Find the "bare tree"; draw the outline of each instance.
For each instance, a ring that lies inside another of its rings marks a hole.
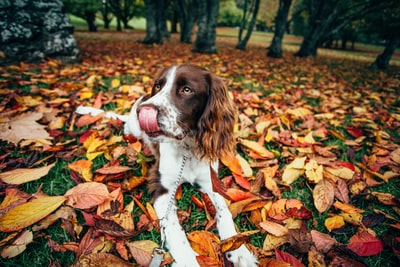
[[[351,1],[345,0],[326,0],[322,1],[310,0],[304,0],[303,2],[306,6],[306,8],[309,13],[309,17],[308,28],[304,36],[300,49],[295,55],[302,57],[316,56],[318,47],[320,46],[334,34],[353,21],[367,14],[376,10],[379,10],[388,5],[392,0],[385,1],[371,0],[355,0]]]
[[[245,50],[247,43],[250,38],[256,22],[260,4],[260,0],[245,0],[243,11],[243,16],[241,25],[239,31],[238,39],[238,43],[236,46],[236,48],[241,50]],[[243,33],[244,29],[248,29],[247,30],[245,37],[243,39]],[[250,18],[250,22],[248,22],[249,20]]]
[[[275,20],[275,25],[274,36],[268,51],[267,54],[268,57],[278,58],[282,58],[282,41],[285,31],[287,27],[287,20],[289,12],[292,2],[292,0],[280,0],[278,9],[277,14]]]

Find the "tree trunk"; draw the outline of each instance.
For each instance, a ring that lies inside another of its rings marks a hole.
[[[180,41],[183,43],[192,43],[191,36],[192,36],[194,20],[196,7],[195,6],[195,1],[191,0],[175,0],[177,13],[181,15],[177,16],[179,17],[180,31]]]
[[[252,17],[248,28],[246,34],[245,38],[241,39],[241,34],[239,34],[239,41],[237,45],[236,44],[236,49],[243,50],[245,50],[245,48],[249,39],[250,39],[257,17],[258,12],[259,10],[260,0],[255,0],[253,8]]]
[[[145,0],[145,5],[146,27],[146,35],[143,41],[143,43],[148,44],[161,44],[162,42],[162,38],[159,27],[158,28],[159,24],[158,20],[161,18],[158,15],[158,2],[161,0]]]
[[[292,4],[292,0],[280,0],[279,2],[279,6],[277,14],[275,21],[275,27],[274,36],[270,47],[269,48],[267,55],[268,57],[277,58],[282,58],[282,42],[285,31],[287,24],[287,20],[291,4]]]
[[[109,29],[110,21],[111,23],[111,18],[109,17],[110,9],[109,5],[109,1],[104,1],[102,5],[102,9],[101,11],[105,29]]]
[[[160,32],[161,38],[170,38],[170,34],[168,30],[167,23],[167,11],[166,11],[168,7],[167,4],[167,0],[157,0],[157,11],[158,17],[157,21],[159,30]]]
[[[198,24],[198,30],[195,43],[194,44],[193,52],[205,53],[209,54],[217,52],[216,45],[216,27],[218,14],[219,4],[219,0],[205,0],[203,1],[198,1],[198,11],[199,15]]]
[[[85,13],[86,19],[88,26],[88,30],[91,32],[97,32],[97,26],[95,20],[95,12],[87,11]]]
[[[398,36],[397,36],[392,38],[386,43],[384,51],[379,55],[377,57],[375,61],[371,66],[371,68],[376,68],[384,70],[388,68],[390,60],[396,49],[400,44],[400,37]]]

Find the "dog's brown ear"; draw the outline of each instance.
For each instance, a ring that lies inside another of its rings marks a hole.
[[[233,155],[234,145],[234,140],[233,131],[237,116],[237,113],[233,101],[229,95],[228,90],[222,79],[209,73],[207,79],[209,83],[209,94],[207,104],[203,113],[198,123],[198,131],[196,140],[200,155],[207,160],[214,161],[222,157]]]

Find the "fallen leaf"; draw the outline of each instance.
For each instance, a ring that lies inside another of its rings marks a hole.
[[[0,173],[0,179],[4,182],[10,184],[21,184],[37,180],[48,174],[51,168],[55,166],[56,162],[47,166],[36,168],[29,169],[25,168],[16,169],[11,171]]]
[[[370,256],[375,255],[379,253],[383,250],[383,246],[382,241],[370,234],[369,232],[365,231],[361,231],[350,238],[349,243],[346,247],[355,253],[360,256]]]
[[[137,265],[125,261],[111,254],[107,253],[93,253],[89,254],[85,254],[80,257],[78,262],[74,263],[71,267],[82,267],[101,266],[125,267],[137,267]]]
[[[324,258],[324,255],[317,250],[314,246],[311,246],[311,248],[308,252],[308,259],[309,265],[307,266],[313,266],[324,267],[326,266]]]
[[[0,217],[0,231],[7,232],[18,231],[28,226],[33,224],[46,217],[64,203],[66,197],[62,196],[43,196],[22,204],[7,212],[4,216]]]
[[[317,183],[314,188],[313,193],[314,205],[319,212],[322,213],[327,210],[331,207],[334,201],[334,187],[328,180],[324,179]]]
[[[129,249],[131,253],[131,254],[137,263],[142,266],[148,266],[150,262],[152,253],[154,249],[159,247],[159,245],[153,241],[149,240],[138,240],[140,241],[135,241],[126,243],[126,244]],[[171,257],[168,252],[165,256],[165,260],[171,259]]]
[[[68,165],[68,168],[74,171],[80,175],[84,180],[84,181],[88,182],[92,181],[93,177],[92,168],[93,162],[89,160],[78,160]]]
[[[82,183],[68,190],[65,194],[66,204],[79,209],[88,209],[96,206],[101,204],[110,198],[109,193],[105,184],[94,182],[85,182],[87,183]]]
[[[260,227],[267,231],[269,233],[275,236],[280,237],[284,236],[288,234],[288,229],[281,225],[277,223],[270,221],[260,222]]]
[[[42,118],[43,114],[36,112],[24,113],[11,119],[5,119],[0,118],[0,139],[8,141],[14,143],[16,146],[22,139],[33,139],[37,138],[48,139],[52,139],[46,130],[44,125],[39,125],[36,121]]]
[[[239,139],[240,144],[249,149],[255,152],[260,156],[266,159],[271,159],[275,157],[275,155],[271,152],[265,148],[265,147],[254,141],[249,140],[245,139]]]
[[[322,252],[327,253],[333,246],[338,244],[338,242],[334,238],[327,234],[325,234],[315,230],[311,230],[311,233],[312,241],[317,249]]]
[[[2,258],[12,258],[20,254],[26,250],[26,246],[32,242],[33,240],[33,234],[30,230],[25,230],[9,245],[8,245],[1,249],[1,250],[0,254]]]
[[[279,260],[289,263],[290,263],[291,266],[296,267],[305,267],[299,260],[292,255],[286,252],[276,249],[275,248],[276,259]]]
[[[331,232],[332,230],[340,228],[345,225],[345,223],[343,217],[339,216],[340,215],[336,215],[331,217],[330,217],[326,219],[325,220],[324,224],[327,229],[327,230]]]

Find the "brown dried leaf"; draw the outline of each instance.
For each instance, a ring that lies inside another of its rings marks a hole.
[[[327,210],[332,206],[334,199],[334,187],[328,180],[324,179],[315,185],[313,192],[314,205],[319,212],[322,213]]]
[[[45,126],[38,124],[36,121],[42,118],[43,114],[36,112],[27,112],[15,117],[11,119],[0,119],[0,139],[8,141],[14,143],[16,146],[22,139],[33,139],[37,138],[48,139],[52,139],[48,133],[45,129]]]
[[[315,230],[311,230],[311,233],[312,241],[317,249],[322,252],[327,253],[332,247],[333,246],[338,244],[338,242],[334,238],[327,234],[325,234]]]

